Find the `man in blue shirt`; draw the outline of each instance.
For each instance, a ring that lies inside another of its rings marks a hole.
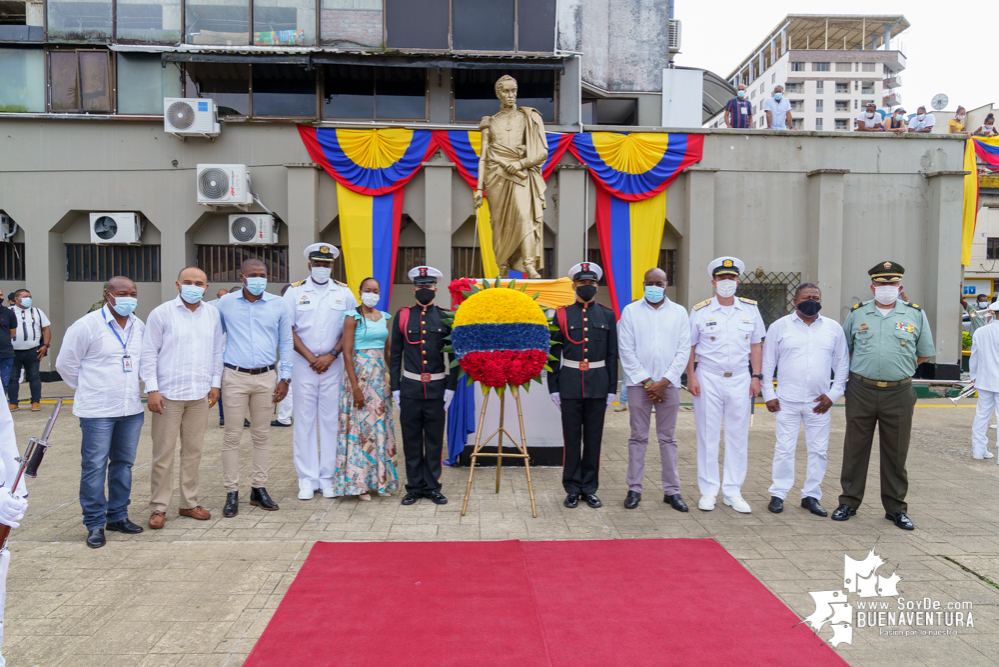
[[[273,405],[286,397],[291,380],[293,345],[290,312],[282,297],[265,292],[268,280],[266,267],[260,259],[246,259],[241,266],[242,290],[227,295],[216,302],[227,337],[222,385],[230,418],[225,427],[222,449],[223,482],[227,496],[222,516],[231,517],[238,515],[238,454],[245,415],[249,412],[253,447],[250,503],[266,510],[278,510],[278,506],[269,496],[265,488],[269,453],[269,430]]]
[[[740,83],[738,87],[737,98],[730,99],[725,108],[725,123],[728,128],[748,129],[752,127],[753,114],[752,105],[746,97],[746,86]]]

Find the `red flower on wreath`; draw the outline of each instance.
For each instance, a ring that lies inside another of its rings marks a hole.
[[[451,309],[456,310],[466,298],[463,292],[470,292],[476,284],[473,280],[466,278],[452,280],[448,287],[452,301]]]
[[[499,350],[470,352],[464,355],[460,362],[462,368],[473,380],[490,387],[497,388],[507,385],[515,386],[524,385],[540,374],[547,360],[547,353],[541,350]]]

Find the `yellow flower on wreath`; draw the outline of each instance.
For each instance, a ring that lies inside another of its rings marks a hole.
[[[468,296],[457,310],[453,326],[489,323],[498,324],[522,323],[548,325],[547,319],[543,310],[530,296],[516,289],[500,288],[489,288]]]

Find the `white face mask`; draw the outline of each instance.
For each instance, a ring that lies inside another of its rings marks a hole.
[[[368,292],[360,294],[361,298],[362,304],[370,308],[374,308],[378,303],[380,299],[380,295],[378,294]]]
[[[965,117],[965,115],[961,114],[963,115],[956,115],[956,120],[961,121],[963,121]]]
[[[715,289],[716,293],[719,297],[726,298],[733,296],[735,294],[737,287],[737,281],[729,279],[725,280],[716,281]]]
[[[875,114],[867,111],[866,116],[869,119],[873,119]]]
[[[330,278],[332,269],[328,267],[317,267],[315,266],[311,268],[311,276],[314,282],[321,284],[328,282]]]
[[[884,305],[894,304],[898,297],[899,293],[899,287],[894,285],[879,285],[874,288],[875,299],[878,303]]]
[[[926,114],[922,113],[918,113],[920,114],[917,114],[917,119],[921,121],[924,119]]]

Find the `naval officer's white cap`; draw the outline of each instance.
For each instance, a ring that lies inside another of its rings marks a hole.
[[[604,273],[602,269],[598,264],[590,262],[582,262],[575,265],[569,270],[568,275],[573,281],[588,280],[594,280],[598,281],[602,279]]]
[[[707,267],[707,271],[710,278],[714,279],[717,277],[724,278],[736,278],[744,272],[745,266],[741,260],[735,257],[729,256],[722,256],[710,261]]]
[[[444,277],[441,271],[435,268],[424,265],[415,267],[408,272],[408,277],[416,285],[435,285],[438,281]]]
[[[303,253],[306,258],[310,260],[332,261],[340,257],[340,251],[334,245],[326,243],[314,243],[306,248]]]

